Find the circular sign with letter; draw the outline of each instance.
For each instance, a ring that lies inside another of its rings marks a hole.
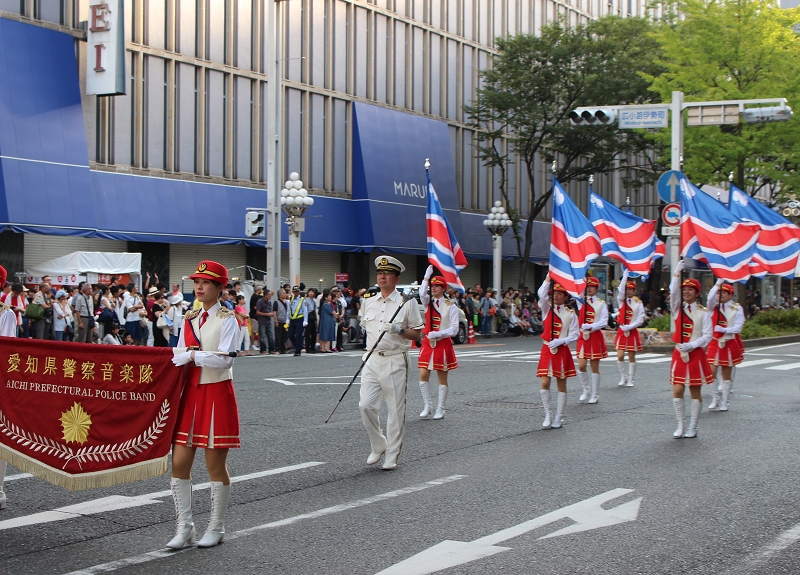
[[[672,203],[665,206],[662,212],[662,218],[664,225],[669,226],[678,226],[680,222],[680,218],[681,212],[680,205],[676,203]]]

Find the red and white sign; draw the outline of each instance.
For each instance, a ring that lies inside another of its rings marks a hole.
[[[662,214],[662,219],[665,226],[678,226],[680,223],[680,219],[681,211],[680,204],[676,203],[671,203],[664,207]]]
[[[74,274],[53,274],[49,277],[52,283],[51,287],[62,286],[77,286],[81,282],[87,280],[86,276]],[[36,276],[27,276],[25,282],[26,286],[38,286],[42,281],[42,277]]]
[[[90,0],[88,8],[88,16],[86,70],[86,95],[116,95],[125,94],[125,60],[123,0]]]
[[[348,282],[349,280],[349,274],[347,273],[336,273],[335,276],[335,283],[339,283]]]

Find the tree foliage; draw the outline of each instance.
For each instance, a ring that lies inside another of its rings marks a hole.
[[[794,107],[800,100],[800,41],[791,27],[800,22],[800,9],[779,9],[776,3],[765,0],[680,0],[671,6],[677,11],[667,12],[652,33],[664,52],[660,64],[667,69],[661,74],[643,73],[664,101],[671,101],[671,91],[682,91],[686,101],[713,101],[786,97]],[[752,195],[764,187],[787,192],[800,190],[800,121],[794,118],[788,122],[757,125],[688,126],[685,131],[684,142],[685,169],[695,181],[724,182],[732,170],[737,185]],[[654,136],[662,142],[668,142],[669,131]]]
[[[527,209],[527,226],[522,236],[519,216],[525,209],[511,209],[521,266],[519,286],[524,287],[532,240],[533,221],[546,205],[553,189],[539,190],[536,181],[537,164],[542,158],[548,164],[558,156],[557,176],[561,182],[587,179],[590,175],[610,172],[616,168],[615,159],[641,158],[655,174],[648,152],[659,145],[640,131],[617,130],[615,126],[574,127],[569,123],[568,115],[575,107],[649,103],[658,101],[659,95],[649,90],[650,83],[640,72],[651,78],[662,73],[660,46],[654,35],[652,22],[644,18],[608,16],[571,28],[561,21],[542,27],[538,35],[523,34],[498,39],[498,51],[489,68],[480,72],[482,84],[472,105],[464,107],[477,131],[477,155],[484,164],[500,170],[501,192],[509,208],[506,169],[512,155],[519,156],[524,166],[530,192],[530,204]]]

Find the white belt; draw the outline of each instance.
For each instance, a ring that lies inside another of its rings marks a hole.
[[[396,349],[392,350],[375,350],[374,354],[382,357],[386,357],[403,354],[406,354],[408,350]],[[363,361],[367,358],[369,352],[365,352],[362,356]]]

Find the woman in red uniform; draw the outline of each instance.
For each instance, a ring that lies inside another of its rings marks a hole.
[[[619,326],[616,338],[615,345],[617,352],[617,363],[621,378],[619,386],[627,385],[631,388],[634,384],[634,377],[636,369],[635,354],[643,349],[638,329],[645,321],[644,306],[639,298],[634,297],[636,286],[634,281],[628,281],[628,270],[625,270],[618,288],[618,322]],[[626,351],[628,352],[629,364],[629,370],[626,375],[624,357]]]
[[[458,309],[454,302],[445,296],[446,282],[442,276],[431,277],[435,268],[429,265],[419,291],[421,302],[424,306],[425,322],[424,332],[418,364],[420,371],[420,387],[424,402],[424,409],[420,414],[421,418],[428,417],[432,411],[432,403],[429,387],[430,371],[436,371],[439,385],[438,405],[433,418],[437,420],[444,418],[444,410],[448,389],[448,373],[458,367],[452,339],[459,331]],[[430,296],[427,292],[430,283]]]
[[[205,459],[211,482],[212,511],[208,527],[198,546],[211,547],[222,541],[225,532],[224,519],[230,492],[230,477],[226,465],[229,448],[240,448],[238,410],[232,383],[233,358],[223,353],[235,352],[239,333],[239,326],[234,313],[219,303],[220,293],[228,282],[227,269],[216,262],[202,261],[192,276],[196,298],[203,306],[186,314],[173,361],[177,365],[188,365],[187,381],[182,394],[173,439],[172,470],[171,486],[177,514],[177,528],[175,536],[166,546],[175,550],[195,543],[195,529],[192,517],[192,488],[191,471],[197,447],[205,448]]]
[[[542,348],[537,373],[541,380],[541,396],[545,413],[545,418],[542,428],[560,428],[563,423],[567,398],[567,378],[576,376],[574,364],[569,344],[578,339],[578,320],[576,314],[565,305],[569,295],[567,291],[557,283],[553,285],[552,307],[548,296],[551,280],[549,274],[538,291],[539,303],[543,316],[543,332],[541,336],[546,342]],[[552,376],[556,378],[558,391],[557,408],[555,419],[553,419],[550,404],[550,385]]]
[[[707,356],[712,372],[714,384],[713,402],[709,405],[709,410],[719,407],[719,411],[727,411],[732,384],[732,378],[733,366],[737,365],[743,361],[744,347],[740,335],[745,319],[742,306],[732,301],[734,290],[733,286],[719,279],[714,287],[710,290],[707,301],[712,318],[713,336],[707,348]],[[720,385],[716,385],[718,368],[721,368],[722,381]]]
[[[608,309],[605,301],[596,297],[599,287],[599,280],[594,277],[586,277],[585,297],[583,301],[578,300],[579,309],[578,313],[581,332],[577,340],[576,348],[578,360],[578,375],[583,391],[578,401],[587,401],[591,404],[597,403],[599,399],[599,390],[600,378],[599,361],[608,357],[607,347],[602,329],[608,326]],[[587,370],[587,363],[590,364],[592,373],[590,386]]]
[[[676,266],[670,286],[670,301],[671,311],[676,322],[676,329],[672,339],[676,344],[672,359],[670,373],[670,382],[673,386],[673,399],[678,425],[673,438],[696,438],[699,417],[702,407],[701,385],[711,383],[713,379],[704,348],[712,339],[711,315],[698,301],[701,291],[700,282],[695,279],[686,279],[681,283],[680,278],[684,263],[682,259]],[[692,402],[690,424],[684,432],[684,391],[688,384]]]

